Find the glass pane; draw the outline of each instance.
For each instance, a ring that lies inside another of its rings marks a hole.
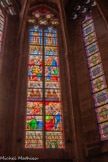
[[[43,143],[42,145],[43,141],[43,133],[40,131],[26,131],[25,138],[25,148],[31,148],[38,149],[43,148]]]
[[[57,67],[58,65],[58,57],[54,56],[45,56],[45,65],[48,65]]]
[[[98,122],[98,123],[102,123],[103,122],[108,121],[108,105],[104,105],[104,106],[97,108],[96,111]]]
[[[108,140],[108,122],[104,122],[106,123],[99,124],[99,127],[101,138],[102,141],[107,140]]]
[[[101,61],[100,53],[99,52],[89,57],[88,58],[88,62],[89,68],[96,65],[100,63]]]
[[[60,90],[58,89],[45,89],[45,100],[48,101],[61,101],[61,97]]]
[[[86,47],[86,52],[87,56],[89,56],[99,51],[99,48],[97,42],[94,43]]]
[[[35,115],[33,116],[38,115],[42,115],[43,111],[43,106],[42,108],[43,104],[42,102],[27,102],[27,107],[26,114],[29,115]]]
[[[26,130],[42,130],[43,128],[43,120],[42,116],[26,116]]]
[[[96,79],[91,82],[92,83],[92,87],[93,93],[97,92],[103,89],[107,88],[106,82],[104,76],[102,76]]]
[[[93,95],[95,109],[97,117],[97,122],[102,124],[99,124],[99,128],[101,140],[103,141],[108,139],[108,122],[105,121],[108,121],[108,92],[105,78],[104,73],[103,66],[101,62],[101,58],[99,50],[99,47],[97,41],[94,25],[93,21],[91,16],[86,15],[84,20],[82,23],[82,30],[84,39],[85,47],[87,58],[88,65],[90,76],[91,83]],[[103,122],[105,123],[102,123]]]
[[[29,53],[33,55],[42,55],[42,46],[37,46],[33,45],[32,47],[32,44],[29,48]]]
[[[104,74],[102,64],[100,64],[90,69],[90,74],[91,80]]]
[[[3,38],[4,26],[5,22],[4,24],[5,19],[1,9],[0,10],[0,54],[2,51],[2,44]]]
[[[53,65],[49,66],[45,66],[45,76],[47,76],[47,79],[51,79],[52,77],[52,79],[59,76],[59,69],[55,66],[51,66]]]
[[[61,112],[61,102],[45,102],[45,114],[48,115],[62,115]]]
[[[54,56],[58,55],[58,48],[54,47],[50,46],[52,47],[46,46],[45,47],[45,55],[50,56]]]
[[[63,134],[60,132],[46,132],[46,148],[63,148],[64,146],[63,138]]]
[[[29,89],[27,90],[27,94],[28,98],[27,96],[28,101],[42,101],[43,99],[42,100],[43,96],[43,90],[41,89]]]
[[[108,103],[108,91],[106,90],[102,90],[102,91],[97,93],[93,95],[95,106],[96,107],[103,105],[107,103]]]
[[[56,130],[57,131],[62,131],[62,117],[60,116],[56,116],[58,115],[54,116],[46,115],[45,118],[45,130],[48,131]]]
[[[85,46],[86,46],[96,41],[97,40],[95,32],[93,33],[92,33],[84,38],[84,40]]]
[[[92,22],[91,24],[90,24],[87,26],[83,28],[83,35],[84,37],[88,35],[94,31],[94,26]]]

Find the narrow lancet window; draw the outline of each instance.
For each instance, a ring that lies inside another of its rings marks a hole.
[[[99,48],[96,35],[93,21],[92,16],[88,16],[88,14],[82,22],[82,28],[83,36],[85,47],[86,54],[88,65],[92,90],[94,102],[95,109],[97,117],[97,121],[98,123],[101,140],[102,141],[107,140],[108,138],[108,93],[106,81],[104,73],[103,67],[99,50]]]
[[[41,9],[37,12],[33,13],[34,17],[28,20],[28,22],[33,24],[30,30],[29,56],[28,71],[28,82],[27,95],[26,118],[25,143],[25,148],[32,148],[36,149],[45,148],[64,148],[63,136],[62,107],[61,100],[60,77],[59,59],[58,58],[59,54],[58,47],[58,36],[57,31],[55,27],[53,27],[53,23],[54,25],[58,24],[58,20],[53,18],[54,16],[55,15],[48,13],[46,9]],[[49,20],[50,22],[50,26],[48,26]],[[35,22],[38,21],[38,23]]]
[[[0,10],[0,55],[2,51],[3,37],[4,29],[5,19],[4,15],[1,9]]]

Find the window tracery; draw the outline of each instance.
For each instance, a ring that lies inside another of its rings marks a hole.
[[[58,55],[59,57],[58,44],[58,36],[57,31],[54,26],[49,26],[53,18],[55,22],[55,16],[45,9],[41,9],[33,13],[33,17],[28,19],[29,24],[33,24],[31,29],[30,30],[30,35],[29,54],[28,77],[27,101],[26,114],[26,119],[25,142],[25,148],[33,148],[37,149],[44,148],[64,148],[63,135],[62,105],[61,100],[60,76],[59,67],[59,62]],[[45,28],[42,26],[46,26]]]

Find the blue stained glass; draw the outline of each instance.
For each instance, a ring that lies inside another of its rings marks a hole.
[[[49,27],[46,31],[45,29],[45,37],[50,37],[50,36],[54,37],[58,37],[56,35],[56,31],[51,28],[53,27]]]
[[[34,26],[34,28],[30,29],[30,35],[41,36],[42,36],[42,30],[37,27],[39,26]]]

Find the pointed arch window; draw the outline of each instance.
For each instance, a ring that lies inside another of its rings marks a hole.
[[[0,10],[0,55],[2,51],[3,39],[4,27],[5,21],[5,17],[1,9]]]
[[[104,73],[103,67],[99,50],[99,48],[95,31],[93,20],[91,14],[90,16],[86,15],[84,20],[82,22],[82,29],[84,42],[87,59],[89,72],[93,96],[95,109],[96,113],[97,119],[100,135],[101,141],[108,140],[108,93],[106,81]]]
[[[55,18],[55,16],[45,9],[41,9],[33,13],[33,17],[28,19],[28,21],[32,26],[30,29],[30,33],[29,54],[28,77],[27,99],[26,116],[25,142],[25,148],[32,148],[36,149],[45,148],[64,148],[63,135],[62,105],[61,100],[60,78],[59,65],[59,61],[58,56],[59,58],[58,43],[58,36],[56,26],[59,22],[57,18]]]

